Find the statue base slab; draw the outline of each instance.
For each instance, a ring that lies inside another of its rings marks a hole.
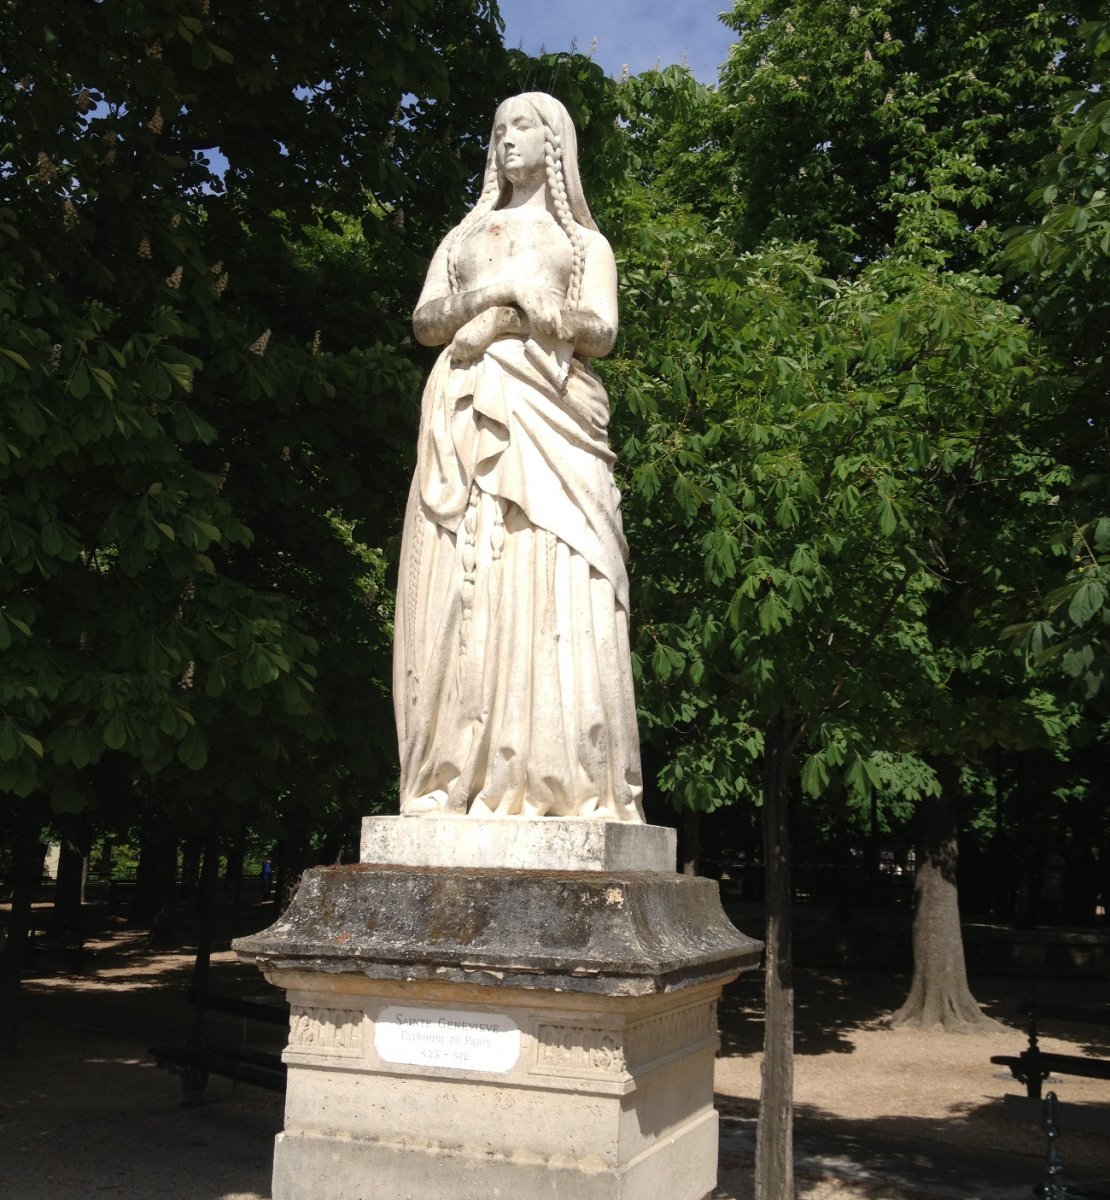
[[[360,862],[389,865],[478,868],[544,869],[549,870],[674,871],[676,862],[676,831],[662,826],[601,821],[585,818],[476,818],[464,815],[422,816],[367,816],[362,821]]]
[[[308,871],[289,910],[272,928],[234,943],[236,951],[287,992],[291,1008],[285,1125],[275,1147],[273,1200],[483,1200],[497,1196],[522,1200],[569,1196],[579,1200],[703,1200],[715,1189],[717,1164],[717,1116],[712,1104],[717,1002],[723,985],[758,962],[760,945],[733,929],[721,909],[715,882],[660,872],[558,871],[362,864]]]

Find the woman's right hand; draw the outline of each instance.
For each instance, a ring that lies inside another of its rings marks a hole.
[[[525,321],[518,308],[511,306],[494,306],[486,309],[457,330],[450,344],[450,357],[453,366],[467,366],[481,358],[490,344],[499,336],[506,333],[519,335],[527,332]]]
[[[496,309],[487,309],[457,330],[450,344],[450,357],[452,365],[458,367],[467,366],[480,359],[496,335]]]

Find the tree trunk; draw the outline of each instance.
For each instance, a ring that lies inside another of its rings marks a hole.
[[[54,889],[54,899],[51,925],[53,933],[81,935],[83,928],[83,915],[84,893],[88,864],[88,835],[82,831],[63,829],[61,838],[58,871]]]
[[[203,860],[199,872],[197,903],[197,948],[192,981],[195,1003],[203,1004],[202,998],[207,994],[213,937],[214,914],[220,853],[220,843],[218,835],[209,833],[202,843]]]
[[[148,826],[140,836],[140,856],[136,876],[135,888],[128,916],[129,926],[151,929],[153,942],[163,945],[174,945],[175,935],[172,929],[172,911],[176,897],[177,855],[177,836],[158,827],[158,821],[164,821],[164,817],[148,816]]]
[[[201,861],[205,846],[205,834],[187,837],[182,846],[181,878],[180,879],[179,894],[182,899],[192,898],[197,893]]]
[[[763,792],[763,826],[766,922],[765,1025],[760,1107],[756,1136],[755,1175],[755,1200],[792,1200],[795,1195],[793,1163],[793,1089],[794,999],[791,915],[792,897],[788,819],[789,800],[788,769],[797,735],[797,729],[781,715],[770,723],[765,738]]]
[[[274,907],[278,914],[284,912],[296,891],[303,873],[310,864],[311,856],[308,835],[304,830],[296,829],[288,831],[286,837],[278,844],[275,877]]]
[[[868,902],[873,902],[880,876],[881,850],[881,840],[879,816],[878,794],[873,791],[870,798],[868,835],[865,851],[864,871]]]
[[[925,800],[920,810],[920,839],[915,880],[915,908],[913,926],[913,976],[907,1000],[889,1019],[890,1026],[906,1025],[949,1032],[966,1032],[998,1025],[983,1013],[968,988],[957,892],[959,771],[951,760],[945,760],[936,768],[942,789],[939,797]]]
[[[110,887],[113,868],[113,840],[109,837],[105,837],[101,849],[95,872],[102,884],[107,883]]]
[[[33,903],[41,875],[42,863],[39,845],[40,826],[29,812],[18,818],[12,841],[12,902],[3,955],[0,959],[0,1059],[13,1056],[17,1053],[19,992],[27,954]]]

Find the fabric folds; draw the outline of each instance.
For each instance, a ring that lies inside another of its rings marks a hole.
[[[401,812],[441,811],[479,815],[584,816],[642,822],[642,785],[629,650],[626,551],[607,435],[608,403],[602,384],[586,364],[574,358],[565,390],[561,391],[526,354],[522,338],[496,340],[479,362],[464,368],[451,366],[448,350],[441,355],[425,387],[417,464],[406,513],[396,611],[394,694],[401,758]]]

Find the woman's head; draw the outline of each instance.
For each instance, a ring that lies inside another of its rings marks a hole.
[[[498,159],[499,131],[510,128],[513,122],[530,113],[539,123],[543,131],[549,205],[557,212],[560,201],[564,202],[571,218],[576,224],[597,230],[582,189],[577,158],[577,141],[574,125],[565,107],[553,96],[540,92],[528,92],[509,98],[500,105],[495,115],[488,153],[483,191],[477,207],[485,207],[482,202],[492,199],[491,207],[498,208],[506,204],[512,193],[512,183]]]
[[[568,301],[573,308],[580,298],[586,247],[579,227],[597,230],[582,190],[577,160],[577,138],[569,113],[559,101],[546,93],[528,92],[508,99],[499,106],[494,118],[481,194],[474,207],[456,229],[448,250],[448,273],[453,291],[459,289],[455,253],[461,239],[488,213],[507,204],[512,195],[512,176],[531,169],[526,162],[538,148],[537,133],[542,132],[542,150],[547,204],[572,246],[572,264]],[[517,154],[512,156],[504,154],[505,132],[514,128],[519,132]]]
[[[514,96],[500,105],[495,116],[489,151],[498,176],[501,202],[505,203],[505,192],[513,192],[525,183],[539,183],[544,180],[546,163],[550,155],[551,134],[534,106],[524,96]]]

